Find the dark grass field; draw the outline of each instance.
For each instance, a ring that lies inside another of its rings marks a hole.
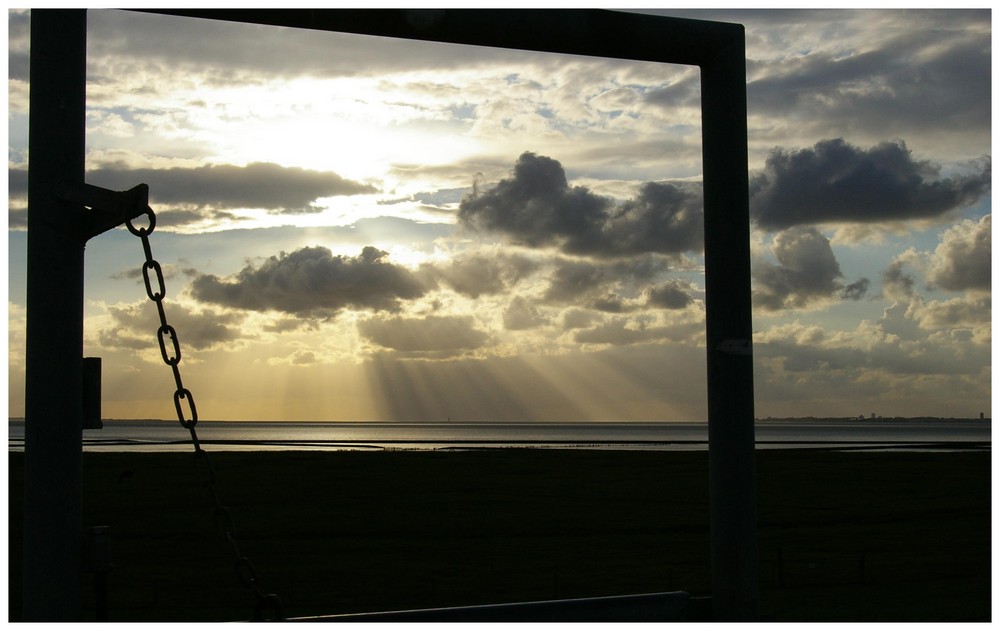
[[[256,567],[262,589],[279,594],[288,617],[681,590],[696,596],[710,596],[707,455],[703,452],[653,452],[504,449],[479,451],[313,452],[211,453],[220,499],[231,511],[240,548]],[[985,621],[991,619],[991,456],[989,452],[855,452],[771,450],[757,452],[761,619],[777,621]],[[212,621],[248,619],[253,603],[233,568],[231,549],[218,534],[210,496],[190,454],[88,453],[84,454],[84,526],[111,526],[113,571],[108,575],[111,621]],[[11,621],[20,617],[22,453],[9,453],[9,600]],[[84,575],[84,618],[95,617],[94,577]]]

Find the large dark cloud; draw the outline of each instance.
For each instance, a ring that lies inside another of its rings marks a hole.
[[[827,238],[814,227],[797,227],[775,234],[772,250],[778,264],[762,260],[755,261],[752,267],[752,275],[755,281],[753,293],[754,303],[759,307],[769,311],[791,308],[804,308],[817,301],[837,296],[848,299],[858,299],[866,293],[869,283],[867,279],[862,279],[845,287],[840,280],[843,275]]]
[[[567,250],[576,250],[600,237],[600,227],[606,217],[609,200],[595,195],[583,187],[569,188],[564,170],[557,160],[527,152],[519,157],[511,177],[500,181],[495,188],[463,200],[460,207],[459,216],[462,221],[480,229],[503,233],[523,244],[535,247],[567,242]]]
[[[336,256],[324,247],[308,247],[271,257],[258,267],[249,264],[231,279],[222,279],[213,275],[203,275],[196,278],[191,285],[193,296],[199,300],[242,309],[262,311],[273,310],[305,316],[330,316],[345,308],[396,311],[400,309],[401,301],[421,297],[428,289],[406,268],[386,262],[387,253],[369,246],[358,257]]]
[[[915,160],[902,141],[881,143],[867,150],[850,145],[842,139],[820,141],[812,148],[789,152],[781,149],[774,150],[767,159],[764,171],[751,179],[751,216],[761,228],[776,230],[798,225],[840,222],[873,222],[935,217],[974,203],[990,190],[991,167],[988,158],[980,171],[950,178],[940,178],[938,166],[928,162]]]
[[[220,208],[262,208],[277,213],[303,213],[316,212],[320,209],[314,205],[315,200],[322,197],[376,193],[376,189],[369,185],[348,180],[334,173],[257,162],[242,166],[219,164],[188,168],[153,169],[149,168],[133,169],[115,166],[105,166],[89,171],[87,177],[88,183],[116,190],[126,190],[141,182],[150,185],[150,205],[165,204]]]
[[[636,198],[628,200],[614,210],[604,227],[604,237],[596,246],[600,251],[605,249],[614,254],[632,254],[650,252],[669,254],[691,251],[700,251],[703,246],[703,210],[700,192],[670,184],[649,182],[644,184]]]
[[[703,242],[703,216],[700,192],[672,184],[648,182],[644,185],[636,198],[616,206],[610,199],[596,195],[584,187],[569,187],[563,166],[557,160],[527,152],[519,157],[511,177],[501,180],[494,188],[463,199],[458,214],[461,222],[476,229],[503,234],[517,243],[533,247],[557,246],[567,253],[604,257],[627,256],[651,252],[670,254],[701,250]]]

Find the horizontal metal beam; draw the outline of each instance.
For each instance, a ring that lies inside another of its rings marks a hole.
[[[438,42],[645,61],[694,65],[710,64],[719,49],[742,37],[743,26],[735,24],[591,9],[418,9],[144,9],[145,12],[187,17]]]

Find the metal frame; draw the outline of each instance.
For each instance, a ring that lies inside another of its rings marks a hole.
[[[345,10],[209,9],[152,11],[179,16],[411,39],[700,66],[701,70],[705,247],[707,363],[713,599],[714,616],[725,621],[757,618],[757,562],[751,325],[745,47],[742,25],[593,10]],[[62,228],[77,206],[60,201],[60,191],[84,181],[86,12],[82,10],[36,10],[32,11],[28,259],[25,472],[25,619],[75,619],[79,609],[80,468],[82,397],[83,236]],[[60,396],[52,396],[52,384],[58,384]]]

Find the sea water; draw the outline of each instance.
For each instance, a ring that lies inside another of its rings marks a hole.
[[[342,450],[510,448],[515,447],[597,449],[694,450],[708,447],[708,425],[705,421],[635,422],[279,422],[201,421],[196,426],[197,437],[206,450]],[[991,426],[990,420],[948,419],[801,419],[793,420],[759,420],[754,424],[757,449],[798,447],[919,449],[926,448],[990,448]],[[102,429],[83,431],[84,451],[187,451],[192,449],[191,433],[175,421],[145,420],[106,420]],[[11,419],[8,425],[8,450],[24,449],[24,420]]]

